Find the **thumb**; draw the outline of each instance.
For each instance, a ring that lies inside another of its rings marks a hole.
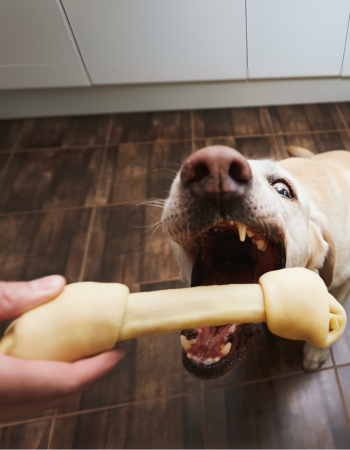
[[[35,306],[53,299],[61,293],[66,284],[65,278],[59,275],[53,275],[26,282],[0,282],[0,321],[2,321],[16,317],[17,317]]]

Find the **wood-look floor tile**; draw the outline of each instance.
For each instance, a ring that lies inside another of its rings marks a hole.
[[[334,357],[335,363],[337,365],[346,364],[350,363],[350,329],[349,324],[345,330],[343,337],[338,341],[332,345],[332,349]],[[348,299],[345,305],[345,309],[347,313],[348,317],[350,317],[350,300]]]
[[[138,144],[122,144],[118,146],[113,146],[108,148],[107,159],[103,169],[101,180],[101,187],[97,197],[99,204],[114,203],[128,203],[141,202],[154,197],[163,198],[167,197],[171,185],[174,178],[182,163],[191,152],[191,142],[176,142],[174,143]]]
[[[37,214],[9,215],[0,217],[0,233],[2,245],[0,255],[0,267],[1,279],[5,281],[24,281],[52,274],[63,274],[69,282],[78,281],[80,272],[91,212],[89,209],[44,213]]]
[[[0,152],[0,176],[1,178],[2,170],[3,170],[10,155],[8,154],[1,154]]]
[[[272,122],[274,131],[276,133],[312,131],[324,131],[344,129],[344,125],[340,117],[334,104],[330,103],[331,104],[312,104],[302,105],[274,106],[268,108]]]
[[[346,103],[338,103],[338,106],[341,114],[346,123],[347,126],[350,130],[350,103],[348,102]]]
[[[144,228],[160,221],[161,209],[149,206],[140,206],[130,205],[128,206],[114,206],[97,208],[96,216],[93,224],[84,280],[107,282],[120,282],[132,286],[138,283],[156,280],[158,281],[178,278],[179,272],[169,243],[161,229],[156,230]]]
[[[163,399],[104,411],[57,419],[52,440],[52,448],[204,448],[203,436],[202,407],[203,409],[201,394],[193,394],[188,396]]]
[[[302,147],[310,150],[315,154],[333,150],[345,150],[350,151],[350,136],[345,132],[335,133],[300,134],[279,136],[276,139],[280,153],[288,157],[286,147],[290,145]]]
[[[89,205],[93,204],[96,191],[100,167],[103,153],[102,148],[94,148],[88,147],[81,149],[72,149],[41,152],[20,152],[15,154],[0,185],[0,212],[12,212]]]
[[[20,131],[23,124],[23,120],[0,120],[0,151],[7,151],[12,149]]]
[[[276,157],[276,150],[275,141],[273,137],[258,137],[236,138],[224,138],[223,139],[217,138],[200,139],[195,141],[195,148],[199,150],[204,147],[214,145],[223,145],[231,147],[237,150],[243,154],[247,159],[252,159],[268,157]]]
[[[51,423],[51,420],[43,420],[41,421],[37,421],[0,428],[0,449],[28,449],[47,448]]]
[[[246,355],[241,363],[237,366],[233,372],[221,379],[213,381],[207,381],[203,384],[205,389],[232,384],[236,384],[283,375],[291,373],[302,372],[303,342],[299,341],[293,341],[277,337],[270,332],[264,323],[261,332],[256,332],[255,336],[249,339],[247,345],[248,349]],[[332,363],[330,355],[323,367],[330,367]]]
[[[194,131],[196,139],[205,138],[244,135],[250,135],[272,133],[273,131],[270,124],[269,113],[267,108],[263,107],[254,107],[252,108],[237,108],[198,110],[194,111]]]
[[[206,447],[211,448],[349,448],[350,442],[350,434],[338,389],[336,378],[333,369],[316,373],[231,388],[206,392]]]
[[[127,114],[117,114],[113,116],[113,126],[110,140],[110,144],[117,144],[125,142],[134,142],[181,139],[191,139],[191,120],[189,111],[171,111],[169,112],[131,113]]]
[[[109,115],[96,115],[93,116],[59,117],[31,119],[26,120],[21,139],[18,145],[19,149],[45,148],[66,146],[87,145],[103,145],[106,140],[107,133],[110,117]]]
[[[344,367],[338,368],[338,373],[342,391],[343,391],[344,398],[346,405],[347,410],[350,417],[350,366],[348,366]]]

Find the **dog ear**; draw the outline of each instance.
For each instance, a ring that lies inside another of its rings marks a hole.
[[[333,282],[334,278],[335,267],[336,259],[336,250],[335,243],[333,238],[328,230],[323,230],[322,235],[324,239],[328,244],[328,251],[325,258],[322,268],[319,269],[319,274],[325,283],[328,288],[330,288]]]
[[[334,241],[330,233],[325,228],[321,231],[320,227],[310,220],[309,230],[309,234],[310,256],[306,267],[312,269],[317,268],[320,276],[323,280],[328,288],[332,285],[333,281],[336,257],[336,250]]]

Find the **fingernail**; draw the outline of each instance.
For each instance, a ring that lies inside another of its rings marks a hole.
[[[57,275],[51,275],[53,276],[48,276],[36,279],[29,282],[33,289],[38,290],[45,290],[54,289],[60,287],[62,284],[62,277]]]

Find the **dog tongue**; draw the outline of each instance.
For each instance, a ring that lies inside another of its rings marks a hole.
[[[221,360],[231,350],[231,343],[227,343],[227,337],[235,331],[236,325],[232,324],[218,327],[209,327],[199,328],[190,332],[196,332],[196,338],[192,342],[191,346],[187,352],[187,357],[193,361],[208,365],[213,364]],[[184,333],[186,337],[186,331]]]

